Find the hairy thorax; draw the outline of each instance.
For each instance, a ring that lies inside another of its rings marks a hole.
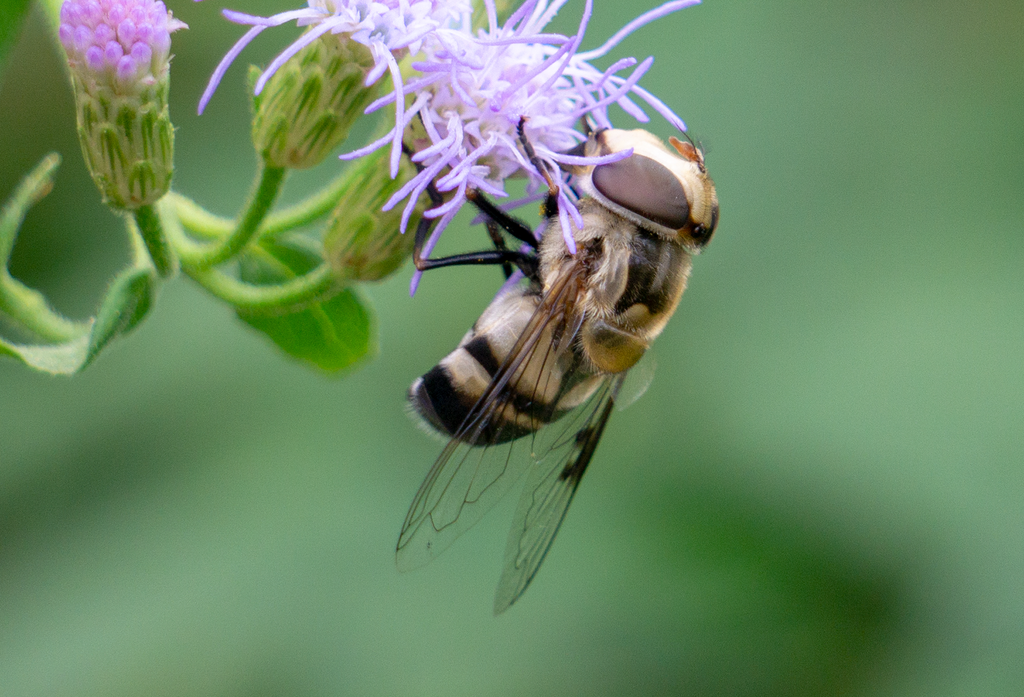
[[[580,273],[583,279],[575,304],[575,312],[582,314],[578,346],[585,359],[599,372],[617,373],[628,369],[635,364],[662,330],[674,310],[685,287],[691,264],[691,256],[681,242],[643,228],[585,198],[579,207],[584,220],[583,230],[576,230],[577,256],[571,257],[562,239],[558,220],[549,224],[541,245],[541,275],[547,288],[565,273]]]

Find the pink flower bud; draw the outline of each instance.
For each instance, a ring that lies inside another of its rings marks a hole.
[[[105,63],[104,51],[98,46],[89,46],[89,47],[86,51],[85,59],[89,68],[95,71],[102,70]]]
[[[170,44],[170,33],[185,26],[170,15],[163,3],[155,0],[66,0],[61,9],[60,39],[66,50],[72,68],[78,72],[83,83],[96,87],[104,85],[118,94],[148,88],[166,77],[168,67]]]
[[[116,35],[113,29],[109,25],[102,23],[96,27],[94,32],[96,43],[101,45],[106,44],[116,39]]]
[[[136,41],[136,24],[130,19],[126,19],[119,23],[117,31],[119,41],[126,46],[130,46]]]
[[[127,81],[133,78],[136,73],[136,64],[130,56],[123,56],[117,63],[117,77],[123,81]]]
[[[94,34],[90,28],[86,26],[78,26],[74,32],[74,41],[76,49],[81,52],[86,51],[93,42],[94,38]]]
[[[68,23],[62,23],[59,28],[58,33],[59,38],[66,51],[70,51],[74,50],[74,31]]]
[[[140,66],[149,64],[152,58],[153,52],[149,46],[141,42],[137,42],[132,46],[131,55],[132,57]]]
[[[109,65],[117,65],[124,54],[124,51],[122,45],[116,41],[111,41],[107,43],[104,53],[104,57]]]
[[[132,209],[155,202],[168,191],[173,168],[173,128],[170,122],[167,101],[169,85],[170,33],[186,26],[171,16],[163,3],[155,0],[65,0],[61,10],[60,40],[66,51],[75,91],[80,140],[89,170],[108,204],[120,209]]]

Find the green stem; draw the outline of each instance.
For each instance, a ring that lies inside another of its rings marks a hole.
[[[166,239],[160,217],[153,205],[145,205],[134,211],[134,218],[153,263],[160,277],[166,278],[173,274],[175,267],[175,261],[174,254]]]
[[[235,224],[231,219],[213,214],[191,199],[172,190],[163,200],[167,201],[173,205],[176,217],[184,227],[203,239],[211,241],[220,241],[229,236]]]
[[[303,275],[279,284],[269,285],[256,285],[244,282],[217,269],[199,269],[187,264],[183,265],[183,271],[213,295],[239,309],[252,311],[289,309],[313,301],[338,290],[342,285],[335,276],[329,265],[325,263]],[[172,245],[180,252],[198,246],[188,239],[177,216],[181,210],[180,201],[169,201],[162,209],[165,230]],[[260,254],[259,248],[255,247],[253,251]]]
[[[252,195],[244,213],[234,231],[225,239],[191,258],[182,255],[183,264],[196,270],[206,269],[233,258],[250,242],[275,201],[287,172],[285,168],[263,166],[256,189]]]
[[[78,338],[89,329],[89,324],[70,320],[64,317],[51,308],[43,294],[19,282],[4,270],[0,272],[0,311],[47,343],[62,343]]]
[[[337,202],[346,191],[350,183],[350,172],[346,169],[324,188],[315,194],[296,204],[267,217],[265,224],[260,228],[260,236],[272,237],[311,223],[331,212]]]
[[[216,269],[185,269],[186,273],[213,295],[233,305],[238,309],[252,311],[289,309],[319,299],[337,289],[339,285],[329,265],[323,264],[308,273],[280,284],[263,286],[246,283]]]
[[[0,211],[0,268],[6,268],[17,237],[18,232],[29,208],[46,196],[53,189],[53,178],[61,160],[59,154],[51,153],[42,159],[38,165],[24,177]]]
[[[337,177],[321,190],[306,199],[283,210],[268,215],[257,231],[257,237],[275,236],[309,224],[330,213],[349,185],[348,171]],[[173,192],[169,195],[177,210],[177,214],[181,222],[187,229],[208,240],[220,240],[230,234],[233,224],[230,219],[213,214],[186,196]]]
[[[191,239],[185,232],[182,226],[183,220],[178,216],[182,211],[181,202],[174,199],[181,198],[172,193],[158,203],[162,223],[169,243],[182,261],[184,268],[188,268],[189,260],[199,258],[208,247]],[[202,211],[201,207],[195,206],[198,210]],[[230,229],[225,230],[225,236]]]
[[[44,341],[58,343],[75,339],[88,330],[88,324],[69,320],[51,308],[43,294],[25,285],[10,275],[7,265],[21,225],[29,208],[49,193],[55,172],[60,163],[59,155],[52,153],[45,157],[22,181],[0,211],[0,311]]]

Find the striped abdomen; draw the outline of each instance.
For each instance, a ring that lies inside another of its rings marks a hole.
[[[533,316],[540,302],[539,290],[531,287],[515,287],[494,300],[456,349],[414,382],[409,391],[410,404],[433,428],[449,436],[459,433],[472,409],[487,389],[493,377],[504,363]],[[585,399],[593,388],[586,379],[580,382],[579,359],[571,348],[558,357],[554,356],[554,327],[546,326],[537,342],[535,349],[517,370],[505,389],[492,395],[491,408],[474,412],[482,415],[481,422],[459,436],[474,445],[488,445],[505,442],[527,435],[554,421]]]

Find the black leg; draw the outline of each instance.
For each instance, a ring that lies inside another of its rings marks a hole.
[[[498,225],[494,220],[487,220],[485,224],[488,233],[495,247],[499,251],[509,251],[504,239],[501,235]],[[506,279],[511,277],[513,271],[511,263],[505,263],[501,266]]]
[[[421,271],[457,265],[502,265],[507,279],[511,274],[511,267],[514,266],[521,270],[527,278],[539,282],[539,261],[536,255],[507,249],[497,230],[487,229],[493,240],[497,237],[495,244],[498,249],[450,256],[437,259],[428,259],[423,256],[423,249],[434,221],[423,216],[417,226],[414,242],[413,260],[417,269]],[[432,182],[427,188],[428,196],[434,201],[441,202],[441,198]]]
[[[536,249],[536,241],[532,232],[527,225],[507,214],[499,209],[482,195],[471,189],[466,192],[467,199],[473,202],[489,219],[509,232],[513,236]],[[423,219],[417,229],[416,238],[418,251],[425,244],[431,221]],[[443,198],[432,181],[426,188],[426,192],[433,206],[438,206],[444,203]],[[496,248],[500,250],[507,250],[504,240],[488,221],[487,227],[488,233]],[[411,159],[413,153],[403,142],[403,152]],[[425,168],[419,163],[413,163],[420,172]],[[511,274],[510,270],[507,275]]]
[[[426,259],[414,254],[414,262],[417,269],[423,271],[451,266],[466,265],[515,265],[529,279],[539,282],[539,260],[535,255],[509,250],[485,250],[480,252],[461,254],[435,259]]]
[[[537,242],[531,229],[523,222],[503,211],[480,192],[473,189],[467,189],[466,198],[476,206],[478,210],[515,238],[534,249],[537,249]]]
[[[414,240],[414,249],[413,256],[414,262],[419,269],[422,258],[422,252],[428,238],[429,232],[435,220],[424,217],[421,217],[416,229]],[[432,184],[427,188],[437,193]]]
[[[521,117],[518,126],[518,137],[527,157],[533,165],[544,178],[548,186],[548,191],[543,208],[543,214],[545,218],[557,217],[559,211],[558,200],[559,188],[555,183],[546,165],[538,158],[532,145],[526,137],[525,132],[526,117]]]
[[[502,265],[506,279],[512,275],[512,266],[517,267],[529,279],[539,283],[539,260],[535,254],[509,250],[495,226],[499,226],[536,250],[536,241],[531,230],[524,224],[498,208],[475,190],[467,190],[467,197],[490,219],[487,223],[487,231],[497,250],[455,255],[436,259],[423,258],[423,249],[427,241],[434,220],[422,216],[417,226],[414,241],[413,260],[417,270],[421,271],[459,265]],[[433,181],[425,189],[434,207],[444,202]],[[403,142],[403,151],[411,158],[411,150]],[[414,163],[420,172],[424,169],[421,164]]]

